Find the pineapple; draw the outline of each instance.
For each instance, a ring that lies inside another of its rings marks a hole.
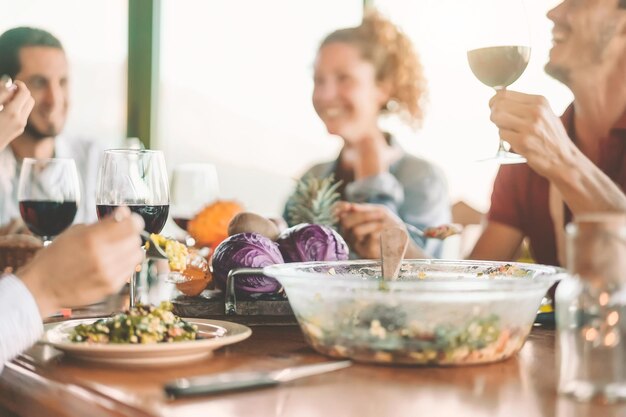
[[[338,220],[334,212],[334,207],[340,198],[340,194],[336,191],[341,186],[341,181],[335,182],[334,175],[321,179],[309,175],[303,178],[297,183],[295,191],[290,197],[287,203],[287,222],[290,227],[302,223],[320,224],[334,228]]]

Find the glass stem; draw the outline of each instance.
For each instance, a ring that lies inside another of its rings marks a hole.
[[[129,308],[132,309],[135,307],[136,303],[136,285],[137,281],[139,278],[139,272],[134,272],[131,276],[129,284]]]

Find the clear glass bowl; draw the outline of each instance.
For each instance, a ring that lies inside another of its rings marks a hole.
[[[380,261],[350,261],[295,263],[269,266],[263,269],[265,274],[275,278],[283,285],[307,342],[320,353],[334,357],[349,358],[363,362],[429,365],[461,365],[494,362],[510,357],[521,348],[532,327],[538,308],[545,293],[564,271],[555,267],[528,264],[468,261],[423,260],[406,260],[402,265],[398,281],[382,283]]]

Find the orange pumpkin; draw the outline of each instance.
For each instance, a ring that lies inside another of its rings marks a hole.
[[[188,232],[196,241],[196,246],[206,246],[214,248],[222,241],[228,237],[228,225],[235,215],[243,211],[243,207],[235,201],[219,200],[202,209],[194,218],[189,221],[187,228]]]

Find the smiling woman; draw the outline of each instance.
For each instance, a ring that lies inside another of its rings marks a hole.
[[[342,199],[351,203],[337,206],[340,228],[354,254],[363,258],[377,258],[380,254],[380,234],[385,227],[407,223],[419,229],[450,222],[450,210],[446,182],[440,170],[425,160],[417,158],[404,152],[392,135],[380,128],[378,119],[385,114],[395,114],[415,127],[421,124],[426,86],[420,60],[409,39],[390,21],[374,10],[368,10],[360,26],[336,30],[328,35],[320,45],[314,65],[314,87],[312,97],[314,108],[329,133],[341,137],[344,146],[336,160],[316,165],[305,173],[304,177],[325,178],[332,176],[341,182],[339,189]],[[415,242],[435,256],[440,246],[439,242],[426,242],[422,236],[413,235]],[[285,212],[293,211],[291,200]]]

